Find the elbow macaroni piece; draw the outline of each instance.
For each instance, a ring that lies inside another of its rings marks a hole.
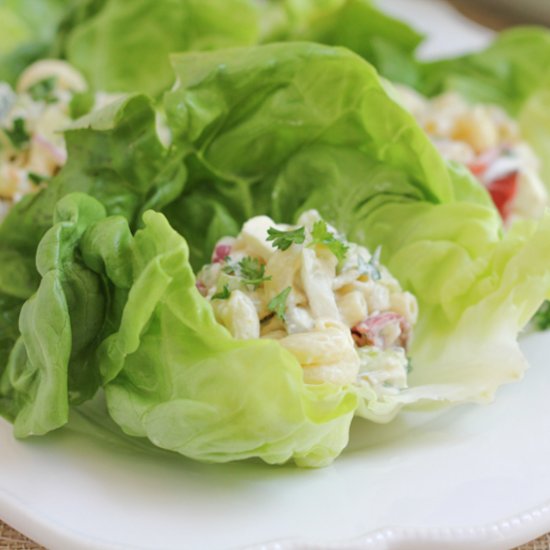
[[[238,290],[234,290],[228,300],[216,300],[212,302],[216,316],[235,338],[240,339],[251,339],[260,337],[260,322],[253,301],[245,294]]]
[[[65,89],[77,92],[83,92],[87,90],[87,84],[83,76],[74,68],[66,62],[59,60],[49,59],[45,59],[32,64],[21,74],[16,86],[17,92],[21,93],[27,90],[39,82],[52,77],[57,77],[56,86],[60,89]]]
[[[285,317],[287,330],[289,334],[308,331],[312,330],[314,325],[314,321],[312,317],[306,309],[302,307],[288,304]]]
[[[301,254],[299,249],[292,247],[285,252],[277,251],[273,253],[267,262],[266,269],[266,275],[272,278],[265,283],[267,299],[270,300],[286,288],[294,286],[295,275],[299,272],[301,265]]]
[[[268,229],[274,226],[273,222],[268,216],[258,216],[253,218],[245,223],[239,236],[236,240],[234,246],[236,250],[245,250],[253,256],[261,257],[266,263],[276,251],[271,242],[267,241]]]
[[[359,371],[360,359],[354,347],[354,343],[348,327],[340,323],[332,321],[321,320],[316,322],[314,329],[312,332],[291,334],[278,341],[296,357],[304,369],[304,378],[307,383],[318,383],[327,382],[342,385],[350,384],[354,382]]]
[[[363,293],[364,296],[367,303],[368,311],[371,313],[389,310],[390,304],[390,294],[389,290],[386,286],[370,281],[358,281],[353,284],[354,288]]]
[[[403,316],[407,320],[410,325],[414,325],[416,323],[418,316],[418,304],[416,299],[410,292],[399,292],[391,295],[390,301],[391,305],[390,306],[391,310]]]
[[[325,318],[339,320],[340,316],[332,288],[332,282],[335,276],[335,272],[336,264],[329,259],[325,258],[319,258],[313,249],[309,248],[303,248],[302,253],[301,281],[309,303],[313,318],[318,319]]]
[[[353,291],[337,296],[337,302],[342,320],[350,328],[362,321],[368,316],[368,309],[364,294],[357,290],[351,290]]]
[[[452,133],[453,139],[464,141],[471,145],[474,150],[479,153],[485,150],[493,148],[497,146],[499,141],[499,133],[496,124],[492,121],[490,116],[486,109],[480,106],[477,106],[465,113],[455,121],[454,127]]]

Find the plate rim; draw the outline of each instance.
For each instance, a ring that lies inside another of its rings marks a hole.
[[[462,550],[467,543],[469,550],[502,550],[528,543],[550,531],[550,498],[539,505],[496,522],[472,526],[454,527],[430,526],[407,526],[391,525],[372,530],[353,538],[324,542],[303,538],[291,538],[277,539],[234,547],[240,550],[302,550],[306,548],[310,550],[419,550],[440,550],[443,543],[446,550]],[[60,524],[55,520],[47,518],[31,509],[16,496],[5,490],[0,490],[0,516],[9,525],[37,543],[45,546],[51,550],[73,550],[77,546],[79,550],[150,550],[150,548],[110,542],[100,537],[92,537]]]

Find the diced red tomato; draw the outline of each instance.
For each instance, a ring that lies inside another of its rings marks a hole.
[[[503,176],[493,180],[488,183],[485,180],[485,185],[492,198],[493,202],[505,222],[510,212],[510,205],[517,193],[518,189],[518,171],[514,170]],[[487,151],[481,155],[472,163],[467,166],[473,174],[482,181],[488,170],[494,162],[498,160],[499,156],[503,154],[503,151],[496,148]]]
[[[480,177],[499,156],[500,152],[497,148],[493,149],[490,149],[479,156],[471,163],[468,166],[469,170],[476,176]]]
[[[509,214],[510,206],[511,203],[517,194],[518,188],[518,172],[516,171],[508,174],[491,182],[486,186],[491,196],[493,201],[505,222]]]

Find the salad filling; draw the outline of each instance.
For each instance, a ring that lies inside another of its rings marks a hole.
[[[36,191],[46,184],[60,169],[66,161],[67,155],[62,130],[69,126],[72,120],[95,108],[100,108],[114,99],[112,94],[90,94],[85,78],[67,62],[56,60],[41,60],[28,67],[21,75],[14,89],[7,83],[0,83],[0,220],[6,215],[13,203],[18,201],[25,195]]]
[[[548,202],[548,194],[540,176],[540,163],[532,149],[522,137],[519,125],[500,108],[494,105],[482,104],[470,105],[459,93],[449,92],[430,99],[405,86],[397,86],[400,101],[406,109],[410,111],[430,137],[444,158],[466,165],[472,173],[486,188],[506,225],[510,225],[516,219],[537,219],[541,217]]]
[[[418,313],[417,301],[411,293],[402,290],[399,283],[380,262],[380,248],[372,254],[365,247],[349,242],[312,210],[301,215],[296,226],[277,224],[267,216],[258,216],[245,223],[237,238],[225,237],[215,245],[211,263],[203,267],[197,277],[197,286],[202,295],[210,300],[217,320],[226,327],[233,336],[240,339],[267,338],[276,340],[296,357],[303,368],[305,382],[314,384],[326,382],[343,385],[368,383],[378,394],[395,393],[407,387],[408,360],[407,352]]]

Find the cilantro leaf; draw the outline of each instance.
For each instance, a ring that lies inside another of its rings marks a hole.
[[[260,263],[259,258],[245,257],[238,263],[239,273],[243,283],[247,285],[251,285],[256,288],[265,281],[271,280],[271,276],[265,277],[265,264]]]
[[[287,250],[293,243],[298,244],[302,244],[305,240],[305,227],[300,227],[294,230],[286,231],[280,231],[273,227],[268,229],[268,236],[267,241],[273,241],[273,245],[277,248],[283,251]]]
[[[280,319],[285,320],[286,304],[287,299],[291,291],[291,287],[287,287],[270,301],[267,306],[268,310],[274,312]]]
[[[380,265],[380,261],[381,247],[379,245],[367,263],[362,256],[358,256],[358,267],[359,275],[367,275],[371,280],[376,281],[381,280]]]
[[[57,98],[54,93],[55,88],[57,80],[57,77],[54,76],[49,78],[44,79],[31,86],[28,91],[34,101],[43,101],[47,103],[53,103],[57,102]]]
[[[320,220],[314,223],[312,231],[311,230],[312,241],[309,246],[314,246],[319,244],[327,247],[332,252],[340,263],[344,260],[349,247],[341,240],[328,230],[327,224],[324,221]]]
[[[541,331],[546,330],[550,328],[550,301],[546,300],[541,306],[534,316],[533,318],[533,322],[536,328]]]
[[[216,299],[225,300],[229,298],[231,294],[231,292],[228,284],[225,284],[222,291],[219,292],[213,295],[211,299],[214,300]]]
[[[21,117],[14,119],[13,123],[13,127],[11,130],[7,129],[3,129],[3,131],[7,136],[10,140],[13,146],[17,149],[21,149],[28,144],[30,140],[30,136],[27,131],[25,127],[25,120]]]

